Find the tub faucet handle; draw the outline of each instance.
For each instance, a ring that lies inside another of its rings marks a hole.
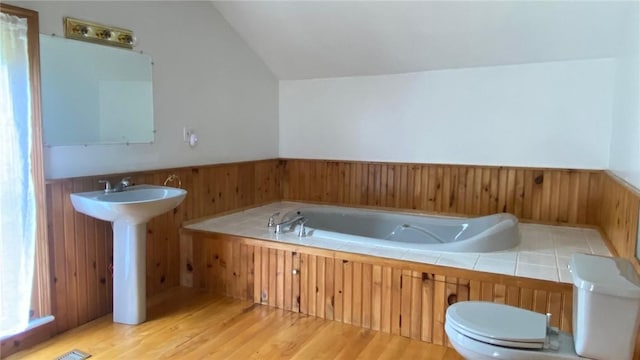
[[[275,218],[276,217],[280,215],[280,212],[274,212],[269,218],[267,226],[270,228],[274,226],[275,226],[276,223]]]
[[[309,219],[303,218],[305,219],[300,220],[299,224],[300,224],[298,235],[299,238],[302,238],[307,236],[306,228],[305,225],[308,220]]]

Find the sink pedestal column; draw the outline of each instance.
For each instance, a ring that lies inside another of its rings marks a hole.
[[[113,226],[113,261],[114,265],[113,284],[113,322],[136,325],[144,322],[146,318],[146,223],[138,224],[131,224],[125,221],[114,221]]]

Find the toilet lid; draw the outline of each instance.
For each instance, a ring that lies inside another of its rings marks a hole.
[[[507,305],[487,302],[466,301],[453,304],[447,309],[446,320],[456,330],[464,335],[479,341],[502,346],[532,349],[541,349],[544,345],[547,328],[547,319],[545,315]]]

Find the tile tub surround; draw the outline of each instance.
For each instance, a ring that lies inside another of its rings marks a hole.
[[[266,224],[270,215],[276,212],[283,214],[301,207],[321,205],[291,202],[277,202],[227,215],[203,220],[185,225],[185,229],[222,233],[246,237],[328,249],[333,250],[429,264],[440,265],[464,269],[566,283],[571,283],[571,276],[567,268],[569,256],[576,252],[612,256],[597,229],[519,223],[522,244],[510,250],[486,253],[456,253],[448,252],[400,249],[389,246],[375,246],[346,241],[336,240],[312,236],[300,239],[295,233],[274,234],[272,229],[268,229]]]

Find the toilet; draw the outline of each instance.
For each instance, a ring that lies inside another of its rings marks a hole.
[[[451,344],[464,359],[525,359],[529,360],[544,359],[632,359],[640,313],[640,282],[630,262],[625,259],[583,254],[572,254],[569,266],[573,280],[573,335],[548,326],[550,314],[546,315],[508,305],[477,301],[466,301],[453,304],[446,310],[445,330]]]

